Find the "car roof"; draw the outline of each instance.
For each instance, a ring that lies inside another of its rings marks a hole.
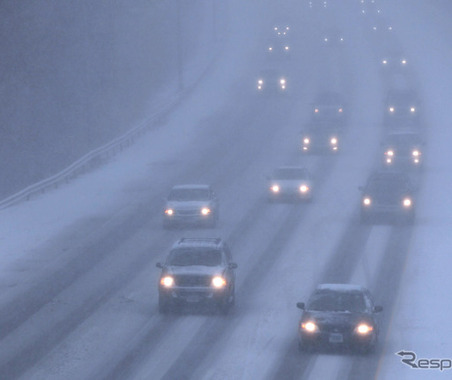
[[[352,292],[350,291],[366,292],[367,290],[366,288],[360,285],[348,284],[335,284],[328,283],[324,284],[321,284],[317,286],[316,290],[324,291],[324,290],[328,291],[341,292]]]
[[[172,187],[172,190],[191,189],[189,190],[196,189],[206,189],[204,190],[210,189],[210,185],[202,184],[188,184],[184,185],[177,185]]]
[[[177,241],[173,245],[172,249],[179,248],[191,248],[195,247],[200,248],[198,247],[207,248],[218,248],[223,245],[223,241],[220,237],[210,238],[204,238],[200,237],[198,238],[182,238]]]

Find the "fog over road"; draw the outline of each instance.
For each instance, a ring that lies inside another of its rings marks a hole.
[[[15,379],[365,379],[413,379],[447,377],[450,370],[410,368],[396,353],[402,350],[415,352],[418,358],[452,358],[450,318],[449,231],[452,220],[449,197],[451,165],[448,130],[452,56],[448,37],[450,8],[446,2],[370,0],[327,3],[289,0],[279,2],[228,0],[221,10],[198,0],[189,19],[199,21],[199,36],[192,45],[184,44],[184,76],[197,84],[173,109],[133,145],[109,161],[65,185],[1,211],[0,226],[0,310],[0,378]],[[105,46],[105,54],[118,54],[114,64],[122,66],[105,73],[103,84],[124,88],[124,92],[107,102],[118,114],[112,137],[145,116],[153,96],[174,95],[178,88],[174,52],[158,37],[167,33],[163,15],[177,10],[174,2],[154,1],[151,6],[163,12],[147,25],[142,10],[151,7],[150,3],[137,1],[135,6],[108,7],[102,2],[91,5],[111,14],[104,19],[117,21],[102,25],[104,33],[124,39],[120,51]],[[361,186],[382,161],[380,142],[387,131],[384,125],[384,101],[387,91],[401,82],[415,89],[422,99],[422,119],[418,128],[426,135],[424,166],[412,176],[417,185],[415,224],[360,224]],[[236,303],[228,316],[201,309],[159,315],[157,286],[160,273],[155,264],[164,260],[174,242],[181,237],[222,237],[229,243],[237,266]],[[365,356],[344,350],[301,353],[297,350],[298,301],[305,301],[318,283],[353,283],[369,288],[383,309],[379,342],[375,351]],[[220,220],[216,228],[162,229],[162,202],[174,184],[205,183],[213,185],[220,201]],[[330,88],[345,95],[349,111],[338,154],[301,154],[301,129],[309,122],[313,100],[319,92]],[[267,178],[276,166],[301,165],[314,174],[313,202],[267,202]],[[275,24],[290,24],[291,57],[275,63],[266,57],[265,46]],[[255,89],[259,73],[270,64],[284,72],[288,93],[261,94]],[[388,47],[406,54],[409,64],[405,71],[388,74],[380,65],[381,55]],[[51,8],[61,13],[62,43],[65,47],[70,33],[63,27],[78,29],[76,20],[98,20],[81,6],[80,17],[63,23],[69,8]],[[17,8],[6,2],[2,7],[13,17],[26,17],[43,11],[32,6]],[[335,47],[323,43],[325,31],[340,30],[345,43]],[[162,62],[153,60],[142,48],[149,43],[162,51]],[[158,34],[135,40],[146,28],[154,28]],[[144,73],[151,63],[161,75],[146,77]],[[213,30],[212,13],[217,15],[216,36],[205,37]],[[93,139],[92,148],[111,135],[102,132],[99,140]],[[12,81],[21,81],[19,72],[2,86],[13,86]],[[64,57],[58,66],[63,71],[72,59]],[[195,25],[186,24],[184,29],[197,36]],[[6,109],[13,109],[17,103],[5,98]],[[85,94],[82,80],[76,89],[81,98]],[[125,69],[130,71],[130,79],[119,78]],[[119,37],[132,24],[135,32]],[[93,120],[99,107],[88,107]],[[21,105],[31,113],[36,104],[26,104]],[[56,120],[51,114],[62,110],[49,109],[48,120]],[[104,61],[88,63],[99,69]],[[80,152],[91,147],[80,142]],[[47,76],[35,76],[47,84]],[[111,115],[100,121],[108,125]],[[391,25],[391,32],[380,28]]]

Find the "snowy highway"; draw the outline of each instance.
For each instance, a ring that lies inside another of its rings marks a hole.
[[[279,2],[229,0],[228,34],[216,62],[188,96],[164,119],[120,155],[63,186],[1,211],[0,224],[0,379],[402,379],[449,378],[452,369],[412,368],[401,361],[398,351],[413,351],[421,358],[452,359],[450,251],[452,217],[450,141],[450,115],[452,50],[450,38],[437,37],[450,30],[447,5],[437,1],[429,9],[423,1],[362,0],[316,2],[287,0]],[[416,218],[414,224],[360,223],[360,190],[372,170],[380,166],[385,94],[394,77],[381,70],[378,57],[390,45],[407,53],[410,64],[403,76],[423,97],[422,127],[427,138],[424,167],[416,174]],[[160,273],[155,263],[164,261],[172,244],[181,237],[223,237],[230,245],[237,270],[235,307],[226,316],[205,310],[159,315],[157,287]],[[382,305],[380,337],[375,351],[365,355],[342,351],[298,352],[297,327],[300,315],[295,302],[306,301],[318,283],[358,283],[371,290],[378,305]],[[331,88],[346,95],[349,110],[339,153],[306,155],[301,152],[301,129],[309,120],[310,105],[319,91]],[[220,201],[220,221],[215,228],[162,229],[162,206],[173,184],[204,183],[213,185]],[[266,96],[255,91],[256,76],[266,59],[262,49],[275,21],[283,20],[291,25],[291,58],[282,64],[287,73],[289,93]],[[267,200],[267,176],[279,165],[306,165],[314,175],[313,202],[271,203]],[[333,26],[344,33],[344,46],[325,46],[321,33]],[[371,27],[388,23],[394,27],[390,33],[378,34]]]

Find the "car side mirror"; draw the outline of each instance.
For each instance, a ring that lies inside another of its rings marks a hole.
[[[306,309],[305,308],[305,303],[303,302],[297,302],[296,304],[297,308],[301,309],[302,310]]]
[[[156,267],[159,268],[163,268],[163,264],[159,262],[157,264],[156,262]]]
[[[235,269],[239,266],[237,264],[232,262],[233,263],[229,263],[228,267],[230,268],[228,269]]]
[[[376,313],[383,311],[383,307],[381,306],[375,306],[373,311]]]

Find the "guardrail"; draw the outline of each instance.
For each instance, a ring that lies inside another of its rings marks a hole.
[[[211,60],[207,65],[205,69],[195,81],[183,90],[175,94],[173,99],[169,101],[166,99],[164,104],[154,105],[159,110],[134,128],[110,142],[90,152],[60,172],[48,178],[29,186],[22,190],[0,201],[0,211],[22,201],[30,200],[32,196],[44,193],[49,190],[57,188],[61,185],[66,183],[85,172],[98,166],[103,162],[120,152],[125,148],[131,145],[136,138],[142,135],[152,126],[187,96],[191,93],[211,69],[222,51],[218,45],[216,51],[213,55]]]
[[[21,201],[28,200],[35,194],[44,193],[50,189],[58,188],[59,185],[67,183],[72,179],[84,173],[117,154],[127,147],[131,145],[136,138],[142,135],[158,120],[167,112],[180,101],[181,94],[178,94],[174,99],[164,105],[158,105],[160,110],[134,128],[110,142],[90,152],[60,172],[46,179],[32,185],[0,201],[0,209],[3,209]]]

